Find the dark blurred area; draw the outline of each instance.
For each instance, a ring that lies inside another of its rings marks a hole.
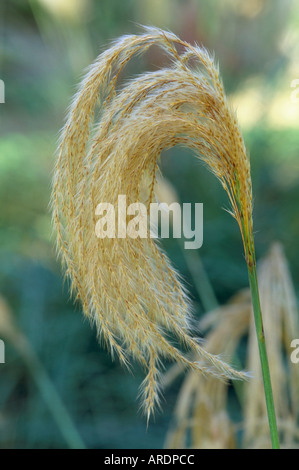
[[[237,112],[251,158],[254,200],[254,225],[256,233],[257,258],[263,255],[274,240],[283,243],[296,287],[299,282],[298,238],[299,234],[298,204],[299,200],[299,102],[291,101],[291,81],[299,78],[299,4],[294,0],[225,0],[221,2],[214,0],[6,0],[0,4],[0,78],[5,82],[5,103],[0,105],[0,294],[10,306],[10,314],[31,351],[26,360],[13,341],[5,340],[6,363],[0,365],[0,448],[62,448],[72,446],[55,419],[56,396],[47,391],[48,382],[58,394],[73,425],[87,448],[162,448],[180,383],[165,391],[161,409],[147,427],[136,397],[144,374],[137,366],[132,375],[111,359],[103,346],[98,344],[95,331],[83,317],[79,306],[69,299],[68,287],[56,257],[49,206],[51,183],[58,133],[64,122],[67,107],[85,68],[119,35],[142,32],[141,25],[152,25],[171,30],[185,40],[201,44],[215,53],[228,95]],[[237,225],[224,209],[229,207],[227,197],[217,181],[187,150],[175,148],[164,153],[162,159],[163,174],[175,187],[181,202],[202,202],[204,206],[204,243],[198,253],[220,304],[248,283],[241,239]],[[174,264],[183,275],[191,292],[198,317],[205,313],[183,255],[175,240],[169,240],[165,247]],[[127,75],[156,68],[164,59],[154,50],[139,61],[135,59]]]

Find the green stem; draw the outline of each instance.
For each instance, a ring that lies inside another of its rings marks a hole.
[[[260,303],[255,259],[252,264],[248,264],[248,270],[250,287],[251,291],[254,315],[256,331],[260,357],[263,380],[269,425],[272,444],[273,449],[280,449],[276,419],[273,396],[271,382],[269,366],[266,348],[265,338]]]

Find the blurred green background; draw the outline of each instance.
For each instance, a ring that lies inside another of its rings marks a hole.
[[[254,219],[258,257],[264,254],[273,240],[281,241],[288,257],[295,285],[299,286],[299,264],[298,249],[299,227],[298,207],[299,199],[299,104],[291,100],[291,81],[299,78],[299,3],[293,0],[126,0],[3,0],[0,5],[0,77],[5,83],[5,104],[0,104],[0,293],[10,306],[10,314],[26,342],[26,347],[18,346],[18,340],[6,340],[6,363],[0,365],[0,448],[65,448],[76,444],[76,428],[87,448],[162,448],[180,382],[165,391],[162,409],[147,427],[136,397],[144,374],[136,367],[133,375],[124,370],[97,342],[95,332],[82,317],[79,305],[73,306],[55,252],[48,206],[58,133],[63,124],[67,107],[85,68],[120,34],[141,32],[140,23],[170,29],[187,41],[201,43],[216,55],[227,92],[237,112],[251,158],[255,208]],[[247,275],[238,226],[223,209],[229,206],[226,195],[214,177],[187,151],[173,149],[166,152],[162,159],[163,172],[176,189],[182,202],[204,202],[204,243],[199,253],[219,302],[223,303],[234,293],[247,285]],[[198,317],[204,312],[185,260],[175,240],[170,240],[165,246],[170,257],[189,285]],[[153,70],[162,59],[153,52],[134,65],[130,73],[144,69]],[[62,430],[58,420],[62,412],[69,415],[69,429]],[[5,325],[0,311],[0,338],[5,339]],[[199,269],[195,276],[200,283]]]

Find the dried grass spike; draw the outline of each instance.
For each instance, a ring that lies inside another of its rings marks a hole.
[[[56,229],[58,250],[72,282],[72,289],[81,300],[85,315],[94,322],[105,341],[124,363],[128,363],[132,357],[142,363],[147,371],[144,390],[144,400],[147,411],[151,413],[157,400],[157,365],[161,357],[170,358],[194,369],[223,378],[245,379],[246,374],[235,370],[218,357],[206,351],[193,336],[190,326],[190,309],[188,297],[178,275],[171,266],[166,256],[152,239],[98,239],[95,233],[96,218],[95,209],[100,202],[108,202],[117,207],[118,194],[126,195],[127,204],[139,201],[148,205],[155,200],[155,186],[159,157],[162,150],[179,144],[191,148],[218,178],[227,192],[232,206],[232,214],[239,223],[243,237],[252,231],[250,167],[243,140],[234,114],[227,103],[217,67],[206,50],[183,41],[173,34],[154,28],[146,28],[145,34],[125,36],[117,41],[94,62],[82,82],[70,108],[67,120],[61,135],[52,193],[53,221]],[[159,45],[172,60],[169,67],[139,76],[118,90],[116,86],[120,73],[133,55],[144,52],[152,45]],[[196,353],[197,361],[192,361],[170,342],[167,336],[170,331],[190,350]]]

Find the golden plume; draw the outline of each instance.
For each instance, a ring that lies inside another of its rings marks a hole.
[[[220,180],[230,199],[233,215],[239,224],[243,238],[252,232],[251,182],[249,161],[235,115],[228,105],[217,67],[206,50],[183,41],[173,34],[156,28],[146,28],[144,34],[124,36],[118,40],[91,65],[74,98],[61,136],[52,193],[53,219],[57,235],[57,246],[73,288],[82,303],[85,315],[95,322],[99,333],[113,352],[117,353],[122,362],[129,364],[130,356],[142,363],[148,372],[143,387],[145,408],[149,417],[157,398],[160,357],[170,358],[201,371],[224,377],[242,379],[246,377],[245,373],[236,371],[216,356],[205,350],[191,333],[189,300],[178,275],[154,240],[137,238],[99,239],[95,233],[96,219],[95,209],[100,202],[108,202],[116,206],[119,195],[126,195],[128,205],[138,200],[148,205],[155,200],[155,187],[159,156],[163,149],[179,145],[191,148],[194,152]],[[138,76],[119,89],[116,88],[119,76],[132,56],[145,52],[151,45],[159,45],[172,61],[169,67]],[[199,360],[193,361],[168,339],[169,332],[179,338],[186,348],[197,353]],[[245,247],[247,259],[251,255]]]
[[[191,448],[204,449],[225,449],[236,448],[237,444],[235,424],[232,420],[228,408],[228,397],[229,389],[228,384],[211,377],[203,377],[192,370],[187,373],[180,389],[174,412],[174,419],[167,435],[165,447],[173,449]],[[201,331],[206,332],[206,349],[214,354],[220,351],[230,358],[235,355],[240,341],[247,332],[250,322],[252,305],[251,304],[250,291],[246,289],[236,294],[227,304],[205,314],[199,324]],[[163,384],[168,387],[181,372],[177,366],[173,366],[163,377]]]

